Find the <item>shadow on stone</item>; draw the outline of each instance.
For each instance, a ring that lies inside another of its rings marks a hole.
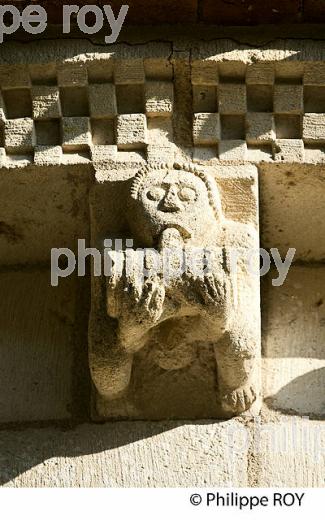
[[[314,370],[294,379],[273,396],[266,399],[266,402],[270,408],[284,411],[285,413],[304,415],[312,419],[325,418],[325,368]]]
[[[85,487],[116,486],[126,478],[125,474],[129,472],[139,473],[139,481],[143,480],[144,469],[154,479],[155,467],[160,457],[164,457],[167,469],[172,460],[176,461],[188,457],[186,453],[194,449],[197,441],[202,449],[200,438],[203,424],[203,434],[207,436],[205,443],[208,451],[222,444],[221,437],[228,434],[229,423],[208,421],[196,422],[183,429],[179,428],[187,424],[182,421],[150,422],[135,421],[137,422],[114,422],[102,424],[83,424],[70,429],[60,426],[49,428],[34,427],[23,430],[0,431],[0,485],[13,486],[12,479],[20,477],[20,482],[13,484],[23,487],[30,485],[34,487],[47,487],[68,486]],[[24,479],[29,483],[28,476],[22,475],[33,468],[33,485],[24,483]],[[177,428],[181,430],[171,436],[168,432]],[[156,440],[153,438],[163,433],[163,439]],[[212,429],[217,439],[210,438]]]

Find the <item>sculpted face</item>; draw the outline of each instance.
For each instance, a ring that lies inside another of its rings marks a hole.
[[[155,244],[164,230],[175,227],[181,235],[184,241],[202,243],[212,227],[216,229],[218,225],[216,216],[210,204],[208,191],[204,181],[193,173],[177,170],[159,170],[146,177],[141,185],[137,195],[137,200],[130,219],[130,225],[138,238],[146,245],[151,245]]]

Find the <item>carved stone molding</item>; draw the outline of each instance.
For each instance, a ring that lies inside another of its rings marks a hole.
[[[76,61],[29,65],[8,65],[0,67],[0,162],[9,167],[17,158],[40,165],[55,165],[85,162],[116,164],[127,162],[139,163],[185,158],[190,161],[231,162],[325,162],[325,74],[324,63],[295,61],[247,63],[231,59],[222,62],[223,53],[213,59],[202,56],[176,55],[171,60],[166,57],[134,56],[125,52],[122,58],[95,59],[86,63]]]

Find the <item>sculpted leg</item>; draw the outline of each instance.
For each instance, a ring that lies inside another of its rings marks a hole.
[[[112,400],[122,396],[130,382],[132,368],[133,356],[127,353],[121,347],[116,335],[116,321],[99,312],[92,310],[89,325],[89,342],[90,346],[89,353],[90,368],[93,381],[100,395],[106,399]]]
[[[243,412],[249,409],[256,399],[258,391],[255,379],[255,369],[259,364],[258,351],[256,337],[246,328],[236,326],[235,330],[226,332],[216,347],[215,352],[218,370],[219,389],[224,410],[236,414]]]

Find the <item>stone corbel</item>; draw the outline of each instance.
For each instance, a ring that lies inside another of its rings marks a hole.
[[[93,276],[89,335],[91,372],[94,385],[96,417],[104,418],[123,417],[144,419],[226,417],[258,410],[260,355],[260,328],[256,170],[253,166],[228,166],[206,167],[190,164],[163,163],[140,168],[124,180],[109,181],[94,188],[92,199],[93,243],[104,254],[106,271],[100,276]]]

